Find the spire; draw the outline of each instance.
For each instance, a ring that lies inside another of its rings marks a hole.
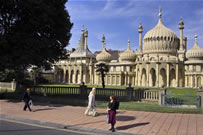
[[[87,40],[88,34],[87,27],[84,33],[85,39],[85,44],[84,47],[85,45],[85,50],[87,50]]]
[[[81,32],[84,33],[84,25],[83,23]]]
[[[128,50],[130,50],[130,40],[128,40]]]
[[[162,20],[162,15],[161,8],[159,8],[159,12],[158,17],[159,15],[159,20],[158,24],[161,24],[162,22],[161,18]]]
[[[162,16],[161,9],[162,8],[159,8],[159,18],[160,20]]]
[[[195,35],[194,39],[195,37],[195,42],[197,42],[198,37],[196,33]]]
[[[103,33],[102,40],[102,50],[105,50],[105,37]]]
[[[182,17],[180,19],[179,25],[179,29],[184,29],[184,23]]]

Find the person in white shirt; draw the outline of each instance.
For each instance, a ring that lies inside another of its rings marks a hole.
[[[89,115],[96,116],[96,103],[95,98],[96,92],[96,88],[92,88],[92,90],[89,94],[88,99],[88,104],[87,108],[85,112],[85,115]]]

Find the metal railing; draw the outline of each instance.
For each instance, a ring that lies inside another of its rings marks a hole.
[[[103,100],[102,99],[106,100],[110,96],[115,96],[117,99],[122,100],[134,100],[154,101],[158,102],[160,93],[159,91],[149,90],[133,90],[133,88],[129,87],[125,89],[113,88],[97,88],[96,91],[96,98],[99,99]],[[31,92],[34,94],[45,95],[56,95],[65,96],[63,95],[77,96],[80,98],[87,98],[87,97],[90,92],[92,88],[87,88],[86,86],[74,87],[50,87],[39,86],[31,88]]]

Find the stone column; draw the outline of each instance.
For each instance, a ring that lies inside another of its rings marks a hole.
[[[149,87],[149,73],[150,75],[149,70],[149,63],[147,63],[146,75],[147,79],[147,87]]]
[[[197,76],[195,74],[195,88],[197,88]]]
[[[138,86],[138,68],[136,66],[136,72],[135,81],[135,85]]]
[[[92,72],[93,74],[92,67],[92,63],[89,67],[89,71],[90,77],[89,83],[92,84],[92,75],[93,77]]]
[[[188,87],[188,78],[189,77],[185,76],[185,87]]]
[[[176,64],[176,87],[180,86],[179,85],[179,66],[180,65]]]
[[[119,76],[120,80],[120,85],[122,85],[122,74]]]
[[[69,83],[71,83],[71,67],[69,65],[68,69],[69,67],[69,75],[68,73],[69,77]]]
[[[160,64],[156,63],[156,86],[159,87],[159,65]]]
[[[55,68],[54,73],[54,82],[57,83],[58,82],[57,79],[57,70]]]
[[[112,75],[110,75],[110,85],[112,85]]]
[[[140,87],[141,86],[142,86],[141,82],[142,70],[142,64],[139,64],[140,75],[139,73],[140,77],[139,75],[139,81],[138,79],[139,83],[138,81]]]
[[[170,66],[168,62],[167,64],[167,72],[166,70],[167,74],[167,87],[169,87],[169,85],[170,77],[169,79],[170,73],[169,74],[170,70]]]
[[[125,83],[126,87],[128,83],[128,76],[126,72],[125,74]]]
[[[195,78],[195,75],[192,75],[192,87],[191,85],[192,89],[195,85],[195,80],[194,82]]]
[[[64,83],[66,83],[66,68],[64,66],[63,72],[64,70],[63,82]]]
[[[58,82],[61,83],[61,71],[59,70],[58,74],[57,78],[58,76]]]

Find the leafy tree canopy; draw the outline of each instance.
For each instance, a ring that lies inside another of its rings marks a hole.
[[[65,8],[65,4],[68,0],[1,0],[0,3],[0,72],[9,71],[7,70],[21,71],[26,69],[32,65],[39,67],[49,68],[50,64],[57,60],[66,56],[66,52],[65,48],[68,44],[71,37],[70,31],[73,25],[70,21],[70,17],[67,10]]]

